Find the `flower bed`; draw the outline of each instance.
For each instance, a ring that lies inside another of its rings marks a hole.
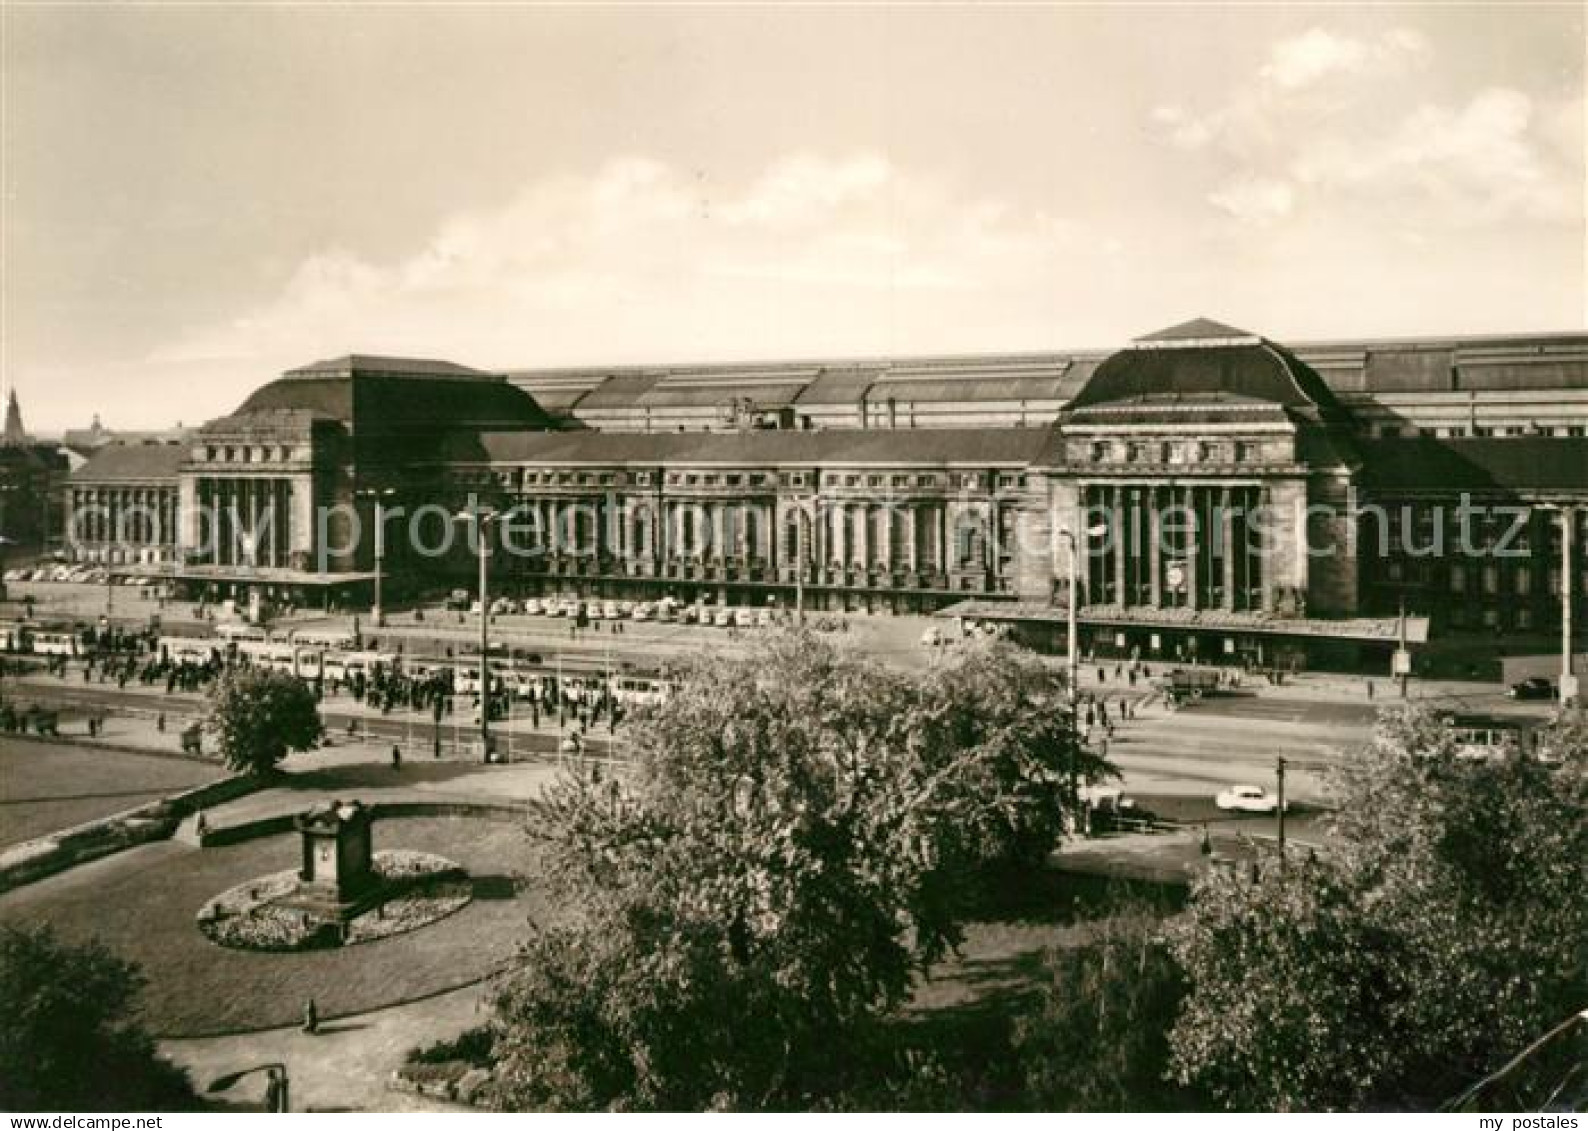
[[[295,869],[263,876],[230,889],[206,903],[197,914],[197,927],[213,942],[227,947],[273,951],[296,951],[369,942],[426,926],[458,911],[472,899],[472,883],[460,866],[444,857],[407,850],[388,850],[373,854],[373,871],[386,891],[379,903],[344,923],[328,922],[285,902],[300,890]]]

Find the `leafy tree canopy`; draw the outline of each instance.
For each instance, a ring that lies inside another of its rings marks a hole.
[[[751,1108],[805,1106],[843,1086],[869,1053],[875,1022],[907,994],[914,975],[956,945],[974,872],[989,861],[1046,853],[1058,838],[1073,782],[1096,781],[1109,767],[1089,751],[1074,748],[1063,715],[1062,680],[1039,662],[1000,645],[965,649],[930,674],[909,677],[803,633],[774,637],[751,659],[706,658],[685,672],[672,697],[635,722],[632,769],[619,781],[577,775],[553,788],[535,808],[530,829],[546,842],[549,876],[579,918],[534,936],[498,1000],[503,1105],[540,1108]]]
[[[314,694],[304,682],[285,672],[249,667],[227,669],[210,691],[204,726],[215,735],[229,769],[261,775],[275,767],[288,753],[306,751],[317,746],[323,734]]]
[[[1562,1018],[1588,1004],[1588,784],[1580,718],[1564,717],[1547,739],[1557,757],[1463,758],[1440,720],[1423,710],[1385,712],[1370,746],[1340,768],[1333,786],[1338,812],[1332,832],[1338,846],[1316,862],[1292,861],[1287,873],[1269,866],[1255,883],[1244,875],[1210,874],[1199,883],[1173,946],[1193,988],[1172,1037],[1175,1071],[1233,1108],[1296,1110],[1436,1106],[1494,1068]]]
[[[78,947],[60,943],[48,928],[23,930],[0,927],[0,1010],[7,1020],[0,1027],[0,1108],[10,1111],[166,1111],[191,1109],[197,1105],[185,1073],[157,1055],[152,1039],[128,1018],[144,980],[136,967],[96,944]]]

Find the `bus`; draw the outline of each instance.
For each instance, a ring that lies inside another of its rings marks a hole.
[[[32,627],[22,622],[7,622],[0,622],[0,651],[11,653],[22,653],[30,650],[32,638]]]
[[[297,674],[297,651],[292,644],[285,643],[251,640],[241,640],[235,644],[236,654],[254,666],[293,674]]]
[[[352,634],[348,631],[331,627],[294,629],[287,637],[293,643],[304,646],[317,646],[324,649],[344,651],[352,651],[356,646],[356,642]]]
[[[233,642],[252,641],[266,641],[269,635],[263,628],[246,624],[224,623],[216,626],[215,635],[224,640]]]
[[[159,637],[157,644],[157,652],[166,662],[177,663],[206,664],[215,659],[224,658],[224,650],[215,640],[206,638],[178,637]]]
[[[324,678],[340,680],[344,682],[351,681],[359,675],[369,678],[377,668],[394,669],[399,658],[393,653],[362,651],[357,652],[325,651],[321,660],[321,668]]]
[[[35,654],[74,657],[81,654],[81,641],[78,633],[66,631],[35,631],[32,635],[32,649]]]
[[[1457,757],[1465,759],[1498,759],[1514,753],[1530,752],[1534,744],[1534,733],[1541,725],[1540,720],[1528,717],[1446,713],[1440,716],[1441,721],[1452,737]]]

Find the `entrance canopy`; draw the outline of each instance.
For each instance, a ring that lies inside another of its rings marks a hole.
[[[1401,617],[1332,619],[1280,617],[1261,613],[1228,612],[1220,610],[1161,609],[1092,605],[1077,609],[1077,622],[1088,627],[1128,627],[1175,631],[1206,631],[1392,644],[1401,638]],[[938,611],[935,616],[1017,624],[1065,625],[1068,615],[1067,608],[1032,602],[965,600]],[[1406,643],[1419,645],[1428,642],[1429,618],[1410,616],[1404,618]]]

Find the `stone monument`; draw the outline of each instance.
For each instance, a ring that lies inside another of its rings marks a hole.
[[[345,919],[357,914],[379,896],[379,886],[372,862],[372,811],[356,800],[330,802],[302,813],[294,820],[301,837],[300,886],[291,903],[326,917]]]

